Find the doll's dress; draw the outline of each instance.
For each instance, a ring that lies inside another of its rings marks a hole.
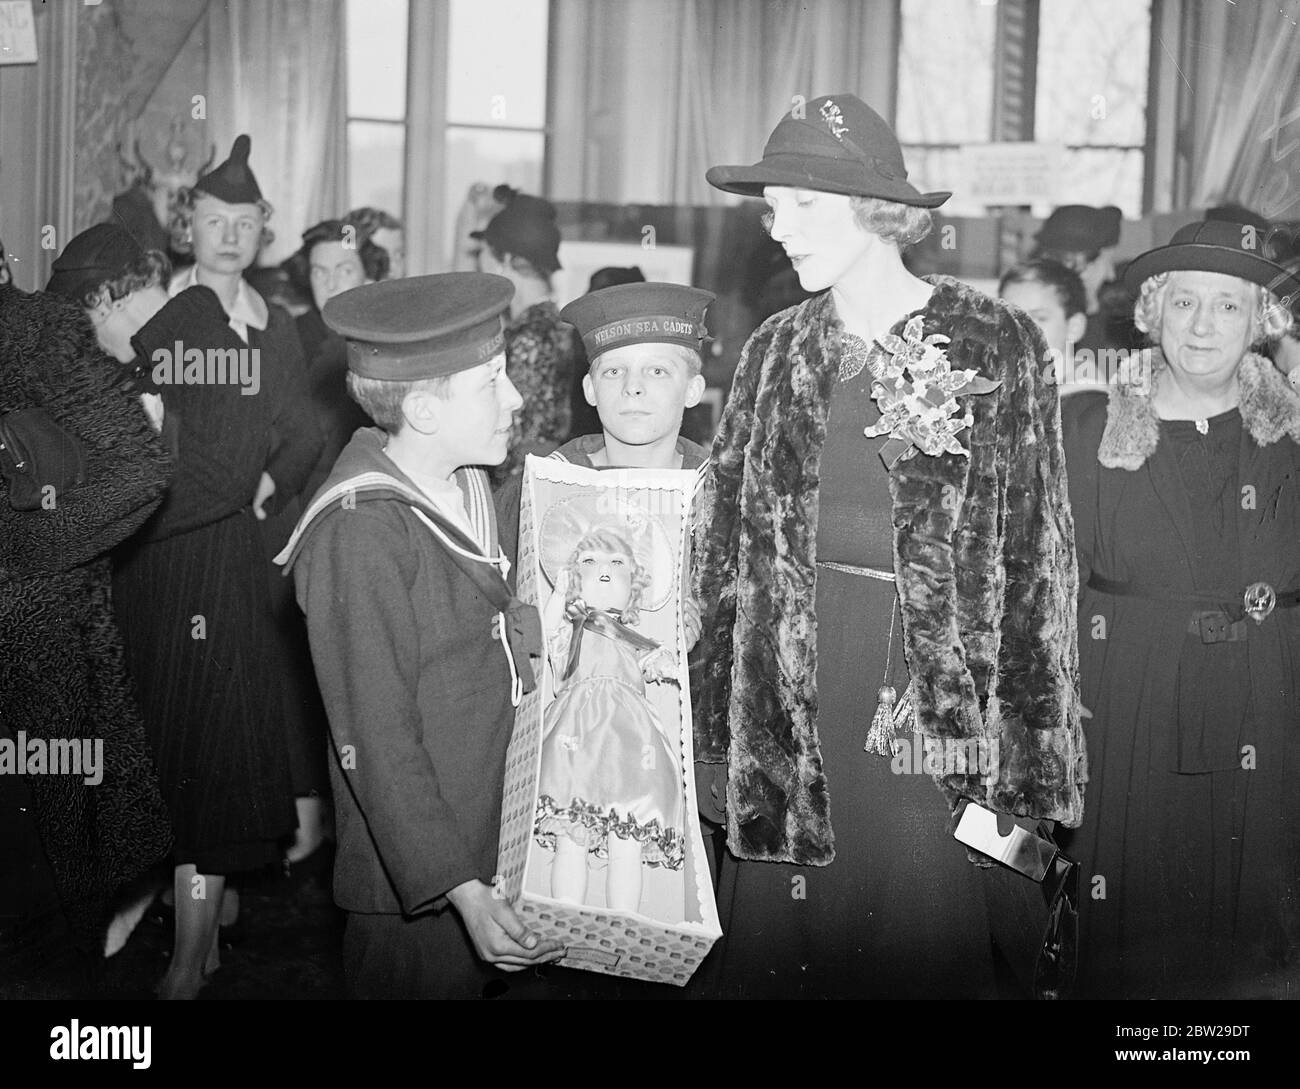
[[[539,844],[554,850],[557,835],[567,835],[599,857],[606,857],[608,834],[641,842],[643,864],[679,869],[683,863],[684,806],[680,759],[648,698],[636,651],[621,638],[583,629],[573,637],[582,639],[578,664],[545,713],[535,834]]]

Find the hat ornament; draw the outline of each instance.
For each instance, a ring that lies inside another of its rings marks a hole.
[[[836,139],[842,141],[843,134],[849,130],[844,123],[842,114],[837,104],[829,99],[820,107],[819,112],[831,133]]]

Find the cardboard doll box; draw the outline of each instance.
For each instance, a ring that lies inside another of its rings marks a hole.
[[[606,907],[603,869],[590,870],[586,903],[567,902],[552,895],[551,876],[555,853],[539,841],[536,824],[546,710],[556,696],[556,669],[548,658],[539,664],[538,686],[518,706],[507,759],[498,862],[498,886],[535,933],[564,943],[567,951],[560,965],[683,987],[721,934],[696,808],[690,699],[683,617],[683,568],[688,555],[691,505],[698,475],[686,470],[617,469],[595,470],[531,456],[526,459],[521,509],[517,578],[519,598],[542,609],[553,591],[544,562],[543,527],[553,531],[562,519],[546,517],[555,506],[650,516],[664,532],[656,535],[668,552],[671,592],[662,607],[642,611],[634,629],[675,653],[677,683],[646,684],[646,694],[662,725],[666,747],[679,758],[673,772],[683,805],[682,866],[642,866],[643,888],[638,911],[615,911]]]

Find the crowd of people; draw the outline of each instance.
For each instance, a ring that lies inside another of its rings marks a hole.
[[[1066,205],[1047,219],[1026,262],[1004,271],[995,299],[949,276],[917,276],[904,260],[950,194],[914,188],[894,132],[867,104],[841,93],[782,117],[757,163],[711,167],[710,185],[767,203],[765,226],[808,298],[766,319],[745,343],[711,450],[681,437],[683,413],[700,401],[708,292],[609,268],[562,311],[553,298],[561,231],[550,203],[501,185],[464,232],[478,269],[408,278],[401,222],[369,207],[312,225],[281,270],[256,269],[274,214],[252,170],[247,136],[180,195],[169,229],[173,261],[116,224],[92,226],[66,244],[42,293],[0,284],[0,456],[10,500],[0,504],[0,725],[9,739],[102,741],[102,781],[0,774],[9,918],[61,914],[93,956],[117,951],[155,895],[174,913],[174,947],[158,996],[193,999],[221,964],[220,931],[239,919],[238,876],[268,866],[332,868],[348,991],[355,997],[476,997],[505,978],[522,997],[635,994],[591,973],[534,970],[564,955],[494,890],[505,754],[519,696],[541,664],[535,617],[514,594],[524,456],[547,455],[590,468],[690,469],[699,477],[686,597],[698,804],[724,935],[686,990],[701,997],[993,998],[1018,993],[1096,997],[1283,996],[1300,982],[1300,415],[1299,264],[1265,219],[1229,205],[1116,270],[1120,210]],[[1025,891],[952,828],[972,806],[1065,853],[1080,887],[1062,891],[1053,931],[1008,932],[1008,899]],[[1078,350],[1123,352],[1118,373],[1075,372]],[[900,752],[935,756],[934,765],[899,771]]]

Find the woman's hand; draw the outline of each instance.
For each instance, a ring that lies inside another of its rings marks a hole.
[[[164,407],[162,399],[158,394],[150,393],[140,394],[140,400],[146,415],[155,432],[161,433],[164,421]]]
[[[265,520],[268,516],[265,507],[274,494],[276,489],[275,481],[268,472],[263,471],[256,491],[252,501],[253,512],[258,520]]]

